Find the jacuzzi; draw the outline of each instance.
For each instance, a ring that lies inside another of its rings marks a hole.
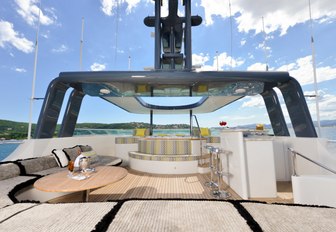
[[[134,152],[129,152],[129,164],[131,169],[144,172],[160,174],[183,174],[198,173],[198,161],[200,158],[202,153],[206,152],[204,147],[206,144],[206,138],[184,137],[146,137],[138,139],[138,151]]]

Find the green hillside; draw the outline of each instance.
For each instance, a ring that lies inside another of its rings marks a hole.
[[[0,120],[0,138],[3,139],[18,139],[18,140],[27,138],[28,127],[28,123],[21,122],[17,122],[6,120]],[[110,124],[96,123],[80,123],[76,125],[77,129],[81,128],[82,129],[124,129],[145,128],[149,128],[149,123],[137,122],[131,122],[127,123],[114,123]],[[185,124],[169,124],[167,125],[153,125],[154,129],[175,129],[179,128],[180,129],[189,128],[189,125]],[[59,130],[61,125],[57,125],[56,130],[54,136],[57,136]],[[36,124],[32,124],[32,134],[34,134]]]
[[[11,139],[22,139],[27,138],[28,124],[28,123],[21,122],[17,122],[5,120],[0,120],[0,138]],[[35,125],[34,126],[33,124],[32,129],[35,129]]]

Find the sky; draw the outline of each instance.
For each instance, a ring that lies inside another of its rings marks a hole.
[[[36,38],[38,38],[38,48],[34,97],[43,98],[49,83],[62,71],[80,71],[80,45],[82,30],[82,24],[84,20],[82,59],[82,70],[87,71],[143,70],[154,66],[154,49],[153,28],[146,27],[143,23],[143,17],[154,15],[154,0],[40,0],[1,0],[0,11],[0,119],[24,122],[29,122],[29,105],[32,92]],[[315,95],[312,57],[311,34],[314,40],[318,102],[321,120],[336,120],[336,5],[333,0],[311,0],[311,21],[309,11],[309,0],[256,0],[252,1],[242,0],[192,0],[192,14],[201,16],[204,20],[200,26],[192,28],[192,63],[200,70],[231,70],[244,71],[249,70],[264,71],[267,63],[270,71],[286,71],[301,83],[305,95]],[[254,95],[238,101],[213,113],[198,115],[199,124],[203,127],[217,127],[220,121],[225,121],[231,126],[259,123],[270,123],[262,98]],[[149,115],[130,114],[100,99],[86,96],[83,101],[82,108],[79,115],[78,122],[116,123],[121,122],[149,122]],[[189,115],[156,115],[153,120],[155,124],[189,123]],[[36,100],[33,105],[32,122],[36,124],[42,104],[42,100]],[[316,102],[314,97],[306,97],[313,120],[316,120]],[[163,0],[162,15],[167,14],[167,1]],[[183,14],[183,6],[179,4],[179,15]],[[285,121],[290,122],[284,106]],[[280,101],[284,104],[280,93]]]

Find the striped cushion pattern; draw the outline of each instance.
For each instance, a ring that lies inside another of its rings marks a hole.
[[[211,137],[207,137],[207,143],[220,143],[220,137],[218,136],[209,136]]]
[[[129,152],[129,157],[132,158],[141,160],[156,161],[166,161],[170,162],[179,161],[195,161],[199,159],[199,156],[189,155],[153,155],[136,152]]]
[[[187,140],[139,140],[138,142],[139,152],[142,153],[154,155],[186,155],[191,154],[191,142]]]
[[[116,137],[115,140],[115,144],[133,144],[138,142],[139,138],[137,137]]]

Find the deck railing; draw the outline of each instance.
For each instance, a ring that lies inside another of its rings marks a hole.
[[[199,134],[199,138],[201,138],[202,137],[201,132],[200,126],[199,125],[198,120],[196,115],[192,115],[193,118],[194,116],[195,122],[196,122]],[[192,119],[191,121],[191,128],[190,135],[193,135],[193,130]]]
[[[307,157],[303,155],[291,148],[288,148],[288,149],[293,155],[293,160],[292,158],[293,164],[293,176],[297,176],[296,169],[296,157],[297,155],[307,160],[324,169],[334,174],[336,174],[336,171],[322,164]]]

